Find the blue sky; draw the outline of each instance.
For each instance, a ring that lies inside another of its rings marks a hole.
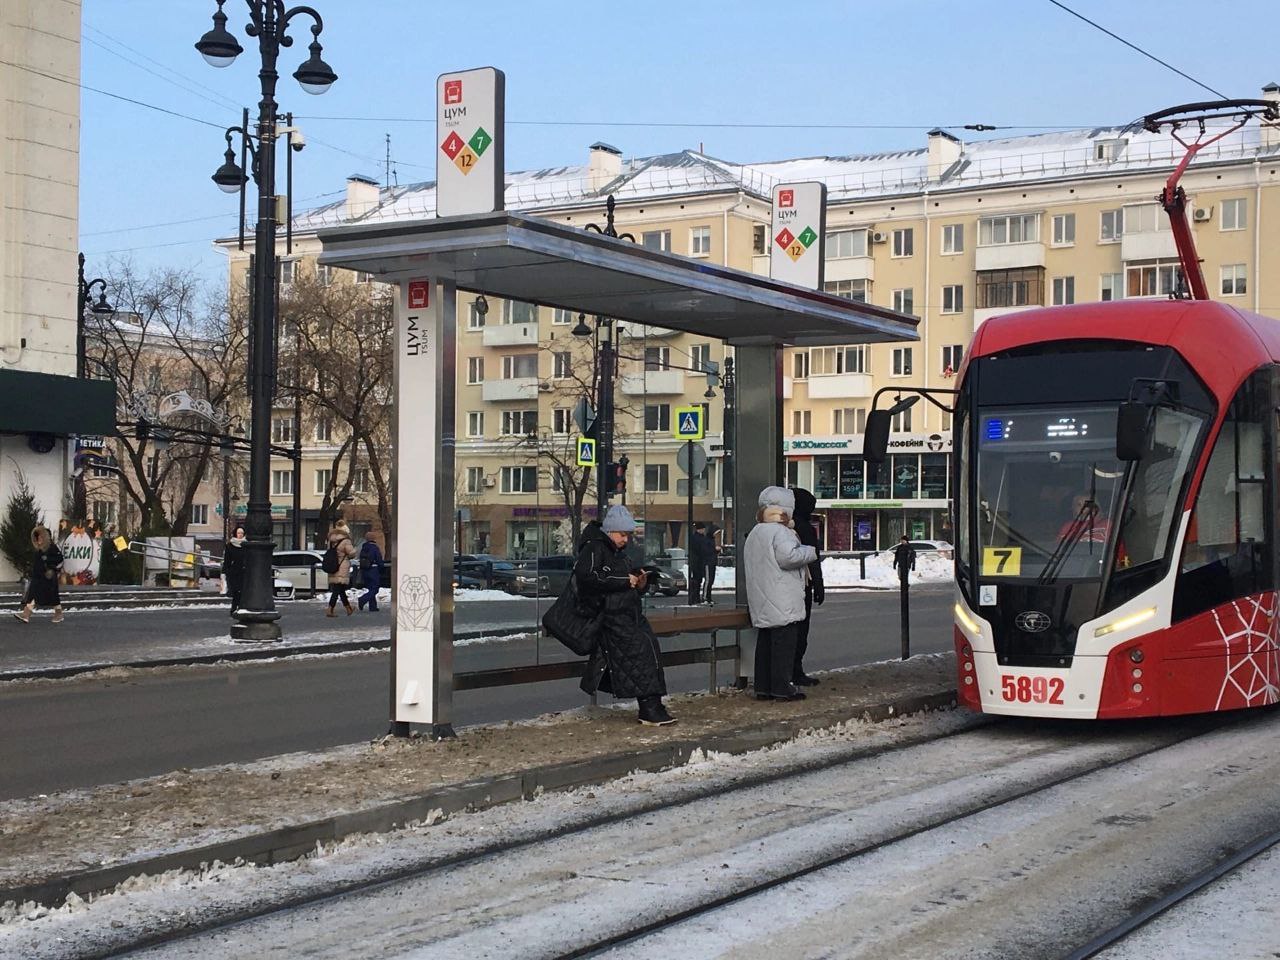
[[[440,72],[490,64],[505,70],[507,81],[507,168],[513,170],[584,162],[589,143],[605,139],[631,157],[701,146],[714,157],[743,162],[807,155],[860,153],[921,147],[926,129],[976,123],[1017,126],[1016,135],[1058,127],[1125,123],[1149,111],[1214,96],[1044,0],[811,0],[796,4],[654,0],[624,4],[554,0],[313,0],[326,23],[320,41],[340,80],[322,97],[304,94],[290,75],[306,55],[307,19],[299,18],[295,45],[281,55],[278,101],[299,116],[309,144],[295,162],[295,203],[302,208],[337,198],[351,172],[381,176],[387,133],[400,184],[434,178],[434,85]],[[84,0],[82,84],[196,118],[174,117],[86,89],[82,93],[80,229],[89,270],[106,270],[109,258],[129,257],[140,267],[191,267],[215,282],[224,263],[209,240],[235,231],[236,205],[209,181],[225,146],[220,128],[238,122],[242,105],[257,113],[257,49],[242,30],[248,19],[244,0],[227,0],[228,24],[247,51],[227,70],[208,67],[192,45],[211,25],[214,0]],[[1173,0],[1065,0],[1067,5],[1229,97],[1258,97],[1263,84],[1280,78],[1270,25],[1275,5],[1245,0],[1222,6]],[[771,129],[723,124],[814,124],[806,129]]]

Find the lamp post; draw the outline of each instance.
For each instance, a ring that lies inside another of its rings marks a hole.
[[[271,561],[273,549],[269,492],[271,411],[273,395],[276,304],[275,211],[275,153],[278,115],[275,94],[279,50],[294,43],[287,31],[293,18],[303,13],[312,20],[308,59],[292,74],[307,93],[322,94],[336,81],[336,74],[321,57],[322,48],[318,39],[324,24],[316,10],[300,5],[287,10],[281,0],[247,0],[251,20],[245,34],[258,40],[260,59],[259,81],[261,90],[252,175],[258,189],[258,215],[255,234],[253,287],[250,334],[250,478],[246,528],[245,572],[242,604],[231,630],[232,639],[248,641],[279,640],[281,633],[273,598]],[[226,27],[225,0],[218,0],[212,27],[195,45],[207,62],[216,67],[229,66],[244,49]],[[234,128],[228,130],[225,162],[212,177],[217,185],[228,192],[240,191],[247,179],[230,146]],[[252,144],[247,130],[240,130],[247,144]]]
[[[83,253],[78,253],[77,311],[76,316],[77,329],[76,354],[77,361],[76,370],[76,378],[84,378],[86,371],[86,347],[85,320],[86,308],[90,309],[94,315],[108,315],[114,312],[114,308],[106,300],[106,281],[102,278],[95,278],[86,282],[84,268],[85,258]],[[92,288],[101,285],[98,299],[90,307],[89,302]]]

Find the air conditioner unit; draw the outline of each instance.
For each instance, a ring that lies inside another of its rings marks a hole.
[[[878,231],[870,232],[870,239],[872,243],[883,243],[887,241],[888,237],[886,233]]]
[[[482,485],[487,488],[493,488],[496,484],[496,478],[486,476],[482,478]]]
[[[1212,215],[1212,207],[1196,207],[1193,211],[1193,220],[1196,222],[1205,222],[1210,220]]]
[[[553,385],[548,382],[539,382],[538,387],[539,391],[544,392],[549,392],[553,389]]]

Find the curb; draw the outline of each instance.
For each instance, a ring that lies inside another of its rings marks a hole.
[[[64,679],[108,669],[141,669],[278,659],[307,654],[351,653],[374,649],[390,649],[390,639],[360,641],[336,641],[331,643],[275,648],[257,648],[183,657],[122,661],[107,661],[0,672],[0,682],[19,680],[48,679]],[[517,629],[465,631],[454,635],[454,640],[466,640],[484,637],[506,638],[532,632],[532,628],[521,627]]]
[[[232,863],[239,861],[264,866],[298,859],[314,851],[318,843],[329,844],[354,834],[390,832],[411,822],[533,798],[542,793],[600,784],[637,772],[654,772],[685,765],[695,750],[739,755],[788,741],[805,730],[820,729],[855,718],[879,722],[895,716],[942,709],[956,704],[955,692],[951,689],[868,705],[852,716],[822,716],[809,726],[778,721],[728,734],[678,741],[638,753],[618,753],[583,761],[569,762],[442,787],[420,795],[363,810],[284,827],[231,840],[89,870],[59,875],[39,882],[0,888],[0,902],[33,903],[51,907],[63,903],[71,893],[83,897],[108,892],[130,878],[180,869],[197,870],[213,862]]]

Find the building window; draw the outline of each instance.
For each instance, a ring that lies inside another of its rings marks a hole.
[[[209,524],[209,506],[206,504],[193,504],[191,508],[191,521],[192,525],[205,526]]]
[[[866,412],[865,408],[838,408],[833,411],[833,434],[838,435],[864,432]]]
[[[370,477],[370,472],[368,468],[358,468],[353,475],[353,483],[352,488],[355,493],[363,494],[369,492],[371,480]]]
[[[942,254],[957,254],[964,251],[964,225],[960,223],[942,225]]]
[[[1182,274],[1179,262],[1153,262],[1127,265],[1125,273],[1126,280],[1125,297],[1166,297],[1180,290],[1182,285]]]
[[[792,410],[792,434],[800,436],[809,435],[811,432],[811,411],[807,410]]]
[[[503,355],[503,379],[525,379],[537,377],[537,354],[521,354],[519,355]]]
[[[806,351],[797,351],[793,356],[793,380],[808,380],[810,366],[809,361],[809,353]]]
[[[327,287],[333,282],[334,276],[334,268],[329,265],[317,265],[316,270],[316,274],[317,280],[321,286]]]
[[[477,466],[470,466],[466,468],[466,492],[469,494],[480,494],[483,489],[484,468]]]
[[[671,248],[670,241],[672,233],[668,230],[652,231],[642,233],[641,240],[642,246],[646,249],[664,252],[669,252]]]
[[[1094,160],[1108,162],[1113,161],[1119,157],[1127,144],[1127,138],[1115,138],[1106,140],[1094,141]]]
[[[944,377],[952,376],[959,371],[963,358],[963,346],[958,343],[941,347],[941,368]]]
[[[315,442],[331,442],[332,436],[332,420],[327,417],[319,417],[315,423],[314,438]]]
[[[570,352],[565,351],[553,353],[553,379],[565,379],[571,376],[572,365]]]
[[[645,492],[665,492],[669,490],[669,464],[645,464]]]
[[[1104,211],[1101,213],[1100,230],[1100,242],[1116,242],[1121,239],[1124,227],[1124,213],[1122,209]]]
[[[370,284],[374,282],[374,273],[363,271],[356,271],[354,282],[357,284]]]
[[[507,466],[501,468],[501,492],[505,494],[537,492],[537,471],[535,466]]]
[[[1053,215],[1052,221],[1052,245],[1057,246],[1069,246],[1075,244],[1075,213]]]
[[[892,301],[894,310],[905,314],[913,314],[913,288],[905,288],[892,291]]]
[[[858,257],[865,257],[867,253],[867,231],[863,229],[830,232],[826,235],[825,248],[825,255],[828,260]]]
[[[99,524],[104,526],[116,523],[116,514],[117,504],[113,501],[95,501],[92,506],[92,513],[93,517]]]
[[[537,323],[537,306],[526,302],[514,300],[504,300],[503,305],[504,324]]]
[[[330,486],[332,481],[332,470],[328,468],[323,468],[315,470],[315,478],[314,493],[318,496],[323,496]]]
[[[485,314],[478,309],[476,302],[472,302],[469,306],[468,317],[468,330],[481,330],[485,325]]]
[[[752,230],[753,244],[752,248],[755,255],[762,255],[767,253],[767,228],[763,225],[758,224],[753,226]]]
[[[942,299],[941,314],[952,314],[964,312],[964,289],[962,285],[950,285],[942,287]]]
[[[572,411],[568,408],[553,408],[553,433],[560,435],[567,435],[573,431],[574,423],[572,417]]]
[[[295,282],[298,262],[296,259],[280,259],[278,262],[278,278],[279,284],[283,287],[291,286]]]
[[[913,255],[913,228],[903,228],[892,231],[892,256],[898,258],[909,257]]]
[[[1075,303],[1074,282],[1074,276],[1056,277],[1052,279],[1052,305],[1069,305]]]
[[[891,432],[896,433],[909,433],[912,429],[912,409],[910,408],[893,415],[891,421]]]
[[[1167,215],[1158,204],[1141,204],[1125,206],[1123,216],[1123,233],[1128,235],[1141,234],[1148,234],[1170,229],[1169,221]]]
[[[467,376],[467,383],[473,385],[482,383],[484,379],[484,358],[478,356],[468,357]]]
[[[662,371],[670,368],[670,347],[645,347],[644,352],[644,358],[643,362],[645,371]]]
[[[290,416],[283,418],[273,418],[272,423],[272,443],[290,443],[293,439],[293,420]]]
[[[892,355],[891,375],[897,377],[903,377],[912,375],[912,347],[893,348]]]
[[[469,411],[467,415],[467,436],[471,438],[479,438],[483,436],[484,430],[484,415],[483,411]]]
[[[293,472],[290,470],[272,470],[272,495],[291,495],[293,491]]]
[[[691,361],[690,365],[695,371],[702,372],[707,370],[707,365],[711,359],[711,346],[708,342],[691,345],[690,352]]]
[[[1237,230],[1244,230],[1247,225],[1246,203],[1244,197],[1222,201],[1221,210],[1220,230],[1224,231]]]
[[[502,435],[511,436],[527,436],[537,432],[537,409],[533,410],[507,410],[502,412]]]
[[[1039,242],[1039,218],[1038,214],[1000,216],[984,218],[979,221],[979,247],[1034,242]]]
[[[645,430],[651,432],[670,432],[670,404],[651,404],[645,406]]]
[[[868,281],[864,279],[854,280],[824,281],[824,291],[833,295],[858,302],[868,302]]]
[[[573,311],[561,308],[557,308],[553,311],[552,322],[553,325],[569,325],[575,322]]]
[[[981,309],[1036,305],[1044,305],[1043,268],[1022,268],[1024,269],[983,271],[976,274],[976,308]]]
[[[809,361],[807,368],[811,376],[828,376],[852,373],[868,373],[867,350],[864,344],[854,346],[813,348],[809,352]]]
[[[1224,265],[1221,269],[1221,283],[1222,295],[1227,296],[1246,295],[1246,264],[1234,264],[1232,265]]]
[[[1102,302],[1124,299],[1124,275],[1120,273],[1108,273],[1101,275],[1100,298]]]
[[[117,459],[114,455],[110,455],[95,460],[91,473],[92,477],[101,479],[102,478],[118,476],[119,472],[119,463]]]
[[[690,229],[690,256],[709,256],[711,252],[711,228],[707,226],[699,226]]]

